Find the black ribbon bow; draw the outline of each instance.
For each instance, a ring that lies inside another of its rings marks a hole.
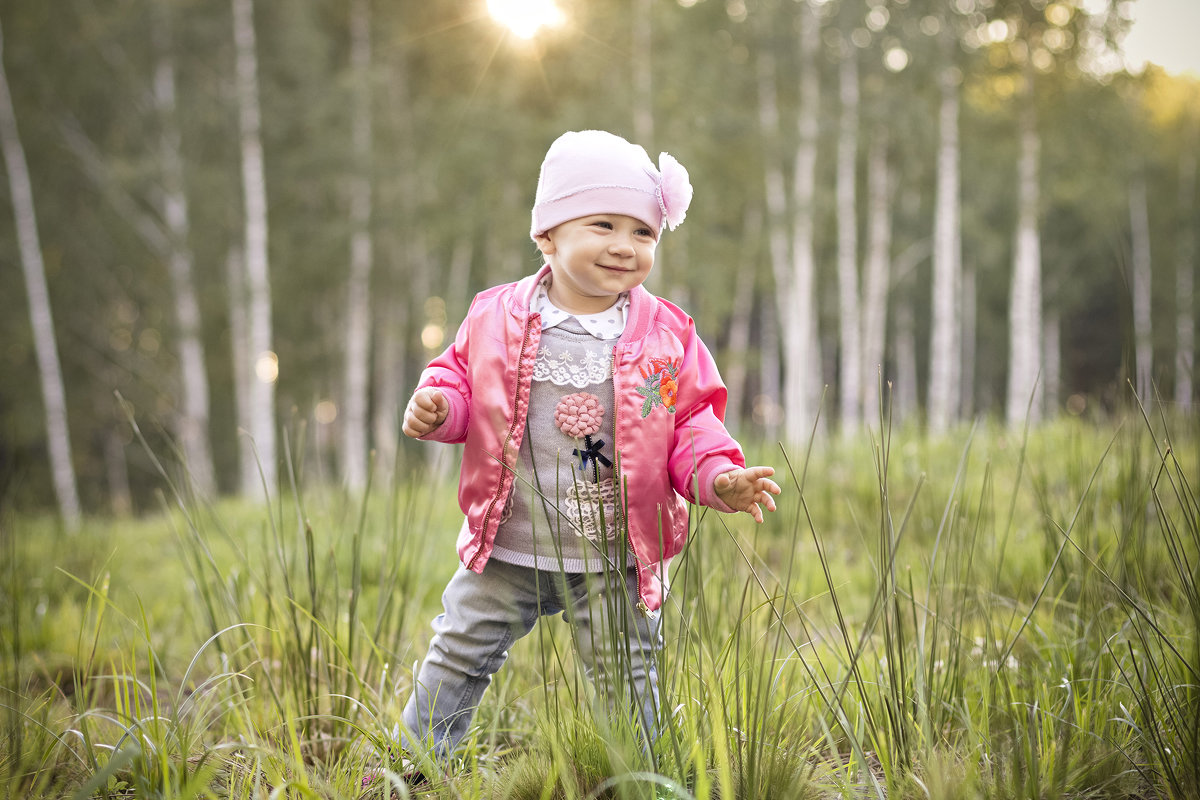
[[[581,468],[586,469],[589,459],[591,459],[607,467],[611,467],[612,463],[607,457],[602,454],[601,449],[605,443],[602,439],[593,443],[590,435],[585,437],[586,448],[582,450],[578,449],[573,450],[574,454],[581,458]]]

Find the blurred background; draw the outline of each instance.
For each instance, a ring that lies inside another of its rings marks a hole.
[[[538,167],[549,143],[565,129],[607,128],[688,167],[696,195],[684,226],[664,235],[648,288],[686,308],[717,358],[730,389],[729,425],[748,442],[798,442],[880,426],[880,414],[939,433],[980,417],[1013,427],[1066,415],[1101,419],[1138,396],[1187,415],[1194,404],[1200,78],[1183,37],[1200,29],[1194,0],[392,0],[0,0],[0,115],[5,181],[0,187],[0,506],[58,510],[69,525],[83,513],[125,513],[159,507],[156,459],[200,494],[261,494],[295,463],[312,479],[362,490],[370,470],[385,475],[425,458],[398,435],[398,416],[425,361],[448,344],[475,291],[531,273],[540,263],[527,232]]]

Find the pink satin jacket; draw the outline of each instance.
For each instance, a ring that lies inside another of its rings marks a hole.
[[[716,496],[713,483],[719,474],[746,464],[740,447],[722,424],[727,394],[712,356],[694,330],[693,320],[682,311],[639,286],[631,291],[626,328],[613,349],[613,380],[616,409],[605,425],[613,439],[629,542],[636,562],[642,611],[651,614],[661,609],[669,561],[683,549],[688,531],[688,503],[699,503],[726,512],[733,511]],[[452,345],[430,363],[421,376],[419,387],[437,387],[448,400],[449,412],[443,424],[423,439],[464,444],[458,500],[467,520],[458,542],[458,555],[465,566],[480,573],[490,556],[502,513],[514,483],[519,446],[525,433],[531,382],[541,333],[540,316],[529,311],[537,283],[549,270],[549,266],[519,282],[495,287],[477,295]]]

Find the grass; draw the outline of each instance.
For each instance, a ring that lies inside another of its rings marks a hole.
[[[1195,491],[1200,455],[1197,421],[1135,413],[1119,425],[1066,419],[1022,434],[982,426],[937,440],[907,430],[833,439],[801,455],[763,446],[753,460],[776,464],[786,489],[765,525],[712,512],[694,513],[689,547],[673,566],[659,673],[665,705],[664,732],[648,753],[634,730],[581,675],[564,622],[545,618],[496,679],[458,761],[421,796],[547,798],[959,798],[1195,797],[1200,794],[1200,510]],[[91,519],[72,537],[47,518],[0,516],[3,541],[0,790],[10,798],[341,798],[407,796],[385,754],[455,560],[453,542],[459,523],[452,480],[404,464],[360,498],[304,482],[305,455],[297,451],[286,484],[267,506],[245,502],[197,503],[164,467],[164,511],[142,519]],[[380,770],[384,778],[363,790],[362,774]]]

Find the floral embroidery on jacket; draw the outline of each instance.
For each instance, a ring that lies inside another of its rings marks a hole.
[[[643,385],[636,387],[636,391],[645,398],[642,408],[641,417],[646,418],[656,406],[663,406],[670,414],[675,412],[678,393],[677,372],[680,359],[658,358],[650,358],[648,370],[645,366],[639,366],[639,370],[645,382]]]

